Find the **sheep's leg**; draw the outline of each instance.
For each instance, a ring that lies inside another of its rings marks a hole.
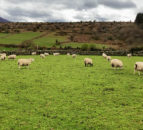
[[[138,71],[138,75],[140,75],[140,71]]]

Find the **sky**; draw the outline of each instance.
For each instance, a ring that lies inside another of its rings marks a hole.
[[[16,22],[67,22],[88,21],[95,21],[93,20],[100,21],[134,21],[135,17],[138,12],[143,12],[143,4],[142,0],[0,0],[0,17],[2,17],[11,21]]]

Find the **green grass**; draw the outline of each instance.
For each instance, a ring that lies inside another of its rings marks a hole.
[[[0,51],[13,51],[18,49],[18,48],[6,47],[0,47]]]
[[[8,33],[0,33],[0,38],[1,38],[5,37],[9,35]]]
[[[51,46],[55,45],[57,39],[60,43],[61,42],[67,41],[67,37],[65,36],[57,36],[53,34],[55,33],[50,33],[52,34],[49,34],[44,37],[34,40],[34,42],[36,45],[48,47],[53,47]]]
[[[69,56],[59,56],[55,57],[51,55],[42,60],[39,56],[18,56],[17,58],[25,58],[32,57],[36,60],[31,64],[29,69],[25,68],[18,70],[17,60],[13,61],[8,60],[0,62],[0,73],[1,71],[0,80],[0,129],[3,130],[9,129],[22,130],[29,130],[36,129],[47,130],[51,129],[70,130],[81,130],[85,129],[90,130],[96,129],[105,130],[125,129],[132,130],[143,129],[143,75],[139,76],[133,74],[133,66],[136,61],[142,61],[142,57],[134,57],[130,58],[124,57],[114,57],[122,60],[124,64],[124,70],[115,70],[111,69],[109,62],[108,62],[100,56],[77,56],[76,60]],[[83,60],[86,57],[92,58],[94,63],[94,67],[84,67]]]
[[[81,45],[87,44],[89,48],[91,45],[94,45],[94,47],[99,49],[103,49],[103,47],[106,48],[110,47],[108,46],[103,44],[89,43],[78,43],[74,42],[72,43],[66,43],[61,45],[62,47],[66,47],[71,46],[73,48],[77,48],[77,47],[81,48],[83,46]]]
[[[29,40],[35,37],[40,35],[42,33],[38,32],[22,32],[24,33],[13,34],[9,35],[9,36],[4,38],[0,38],[0,44],[19,44],[24,41],[27,40]]]

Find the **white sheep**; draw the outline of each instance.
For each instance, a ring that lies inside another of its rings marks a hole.
[[[132,55],[131,53],[126,55],[129,57],[133,56]]]
[[[56,56],[60,55],[60,53],[53,53],[54,56]]]
[[[88,58],[85,58],[84,61],[85,67],[89,65],[92,66],[93,66],[93,62],[92,59]]]
[[[107,56],[106,59],[109,61],[111,61],[111,56]]]
[[[32,55],[36,55],[36,52],[32,52]]]
[[[0,53],[0,56],[5,55],[6,57],[6,53]]]
[[[44,54],[40,54],[41,59],[42,58],[45,58],[45,55]]]
[[[70,53],[67,53],[67,56],[70,56]]]
[[[4,54],[3,53],[0,57],[1,60],[5,60],[6,59],[6,55]]]
[[[9,54],[8,59],[16,59],[16,55],[10,55]]]
[[[111,62],[111,66],[114,68],[118,68],[122,69],[123,65],[123,62],[121,60],[117,59],[112,59]]]
[[[18,64],[19,68],[22,66],[28,66],[35,60],[31,58],[29,59],[18,59]]]
[[[77,55],[76,54],[72,54],[72,58],[76,58]]]
[[[45,56],[49,56],[49,53],[44,53]]]
[[[102,56],[105,58],[108,56],[104,53],[102,53]]]
[[[136,62],[134,66],[134,73],[135,75],[136,71],[138,71],[138,75],[140,75],[140,72],[143,71],[143,62]]]

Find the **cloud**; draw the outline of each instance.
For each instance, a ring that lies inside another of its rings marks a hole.
[[[110,20],[109,21],[113,20],[126,21],[133,20],[133,17],[135,17],[137,11],[142,9],[142,6],[138,5],[141,4],[138,0],[59,0],[9,0],[0,0],[0,16],[8,19],[12,21],[34,22],[39,21],[39,22],[44,21],[42,22],[48,21],[52,22],[59,21],[63,22],[68,21],[87,21],[91,20],[104,21]]]

